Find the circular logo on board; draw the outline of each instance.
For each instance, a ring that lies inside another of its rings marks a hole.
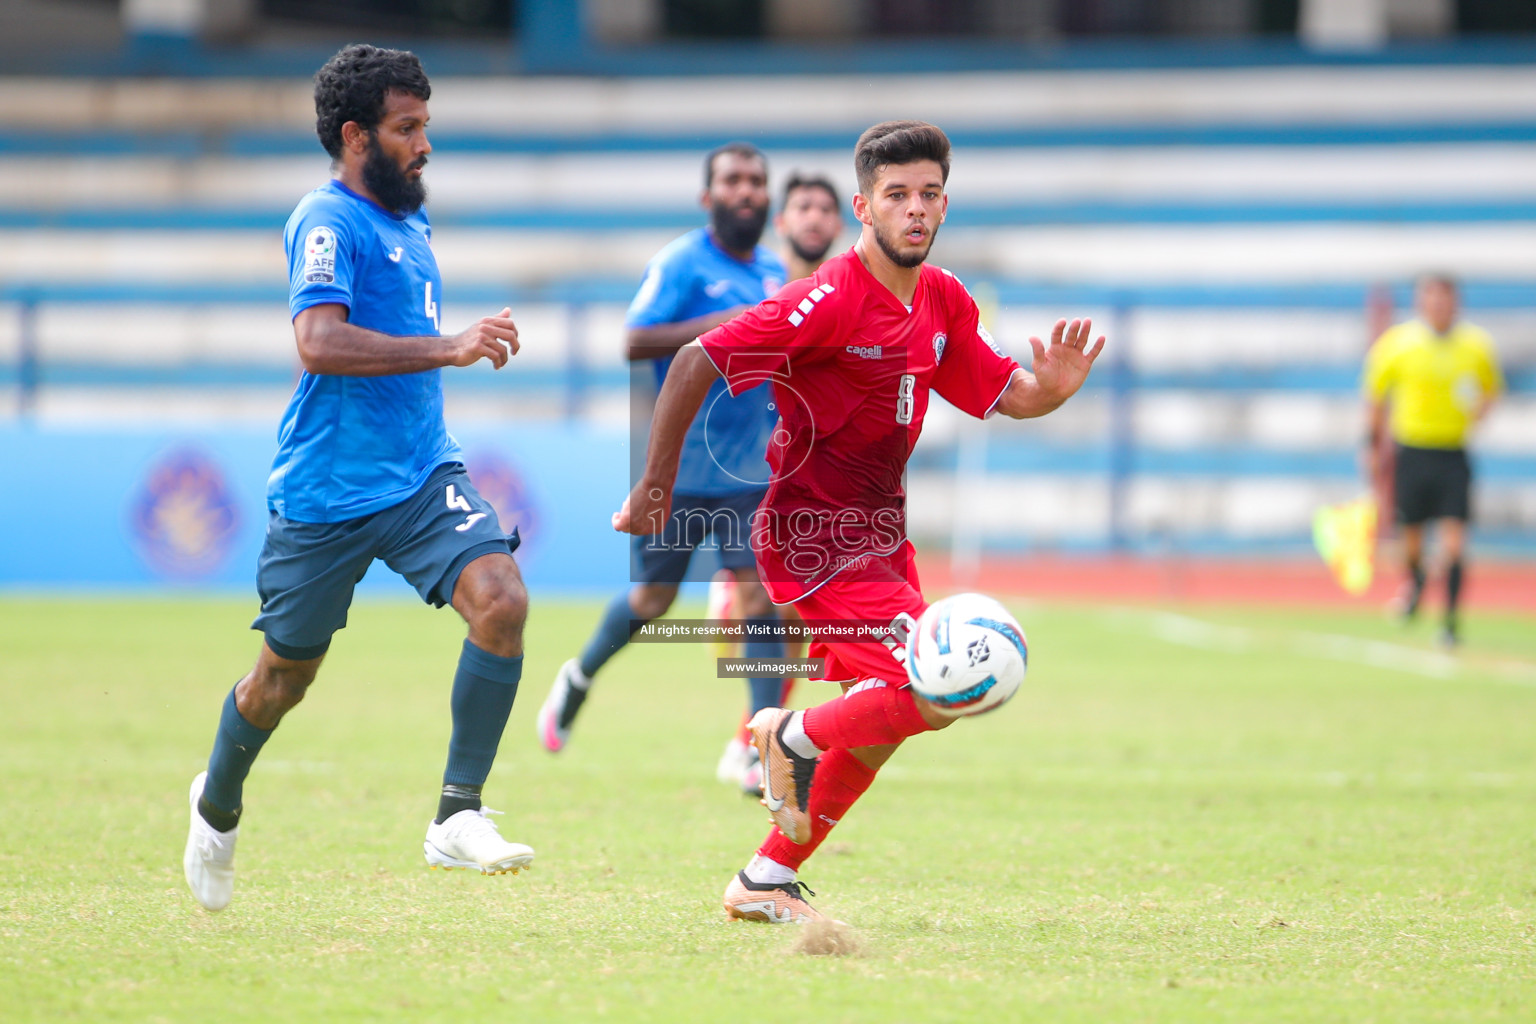
[[[179,448],[162,456],[149,465],[130,505],[130,528],[139,550],[151,567],[165,576],[188,578],[204,577],[217,569],[228,555],[239,526],[239,515],[224,473],[213,459],[193,448]]]

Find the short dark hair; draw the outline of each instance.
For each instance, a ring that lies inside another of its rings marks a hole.
[[[428,78],[417,56],[408,51],[381,48],[366,44],[350,44],[335,54],[315,75],[316,132],[321,143],[334,160],[342,153],[342,126],[352,120],[371,132],[376,129],[383,117],[389,92],[403,92],[425,101],[430,99],[431,89]]]
[[[868,196],[881,167],[930,160],[940,164],[943,179],[946,183],[950,167],[950,142],[943,131],[930,123],[914,120],[892,120],[872,126],[860,136],[854,154],[855,169],[860,192]]]
[[[717,157],[724,154],[731,153],[755,159],[761,162],[766,173],[768,166],[767,156],[756,146],[746,141],[737,141],[723,144],[710,151],[705,158],[703,167],[704,175],[704,186],[706,190],[711,187],[713,178],[713,166]]]
[[[1459,282],[1456,276],[1446,271],[1431,271],[1422,273],[1418,276],[1415,282],[1415,287],[1423,287],[1429,285],[1437,285],[1445,288],[1455,294],[1460,294]]]
[[[824,190],[831,198],[835,207],[840,207],[840,200],[837,190],[829,178],[824,175],[816,173],[807,173],[796,170],[791,172],[783,190],[783,204],[787,204],[792,193],[801,188],[818,188]]]

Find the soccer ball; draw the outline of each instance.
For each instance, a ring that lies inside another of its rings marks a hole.
[[[965,593],[939,600],[924,611],[908,641],[907,674],[913,691],[933,704],[944,716],[955,717],[978,715],[1002,705],[1017,692],[1027,668],[1027,644],[1022,628],[1000,603],[982,594]]]

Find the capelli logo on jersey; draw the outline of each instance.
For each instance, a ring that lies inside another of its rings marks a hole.
[[[787,317],[788,321],[794,326],[798,327],[803,323],[805,316],[811,312],[819,301],[836,289],[830,284],[823,284],[812,289],[807,295]]]
[[[845,351],[849,353],[865,359],[871,359],[878,360],[883,358],[882,350],[882,346],[878,345],[872,346],[865,346],[849,345],[845,347]]]

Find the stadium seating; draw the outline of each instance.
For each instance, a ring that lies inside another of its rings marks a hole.
[[[860,127],[890,115],[940,122],[956,141],[952,214],[935,255],[974,287],[998,338],[1017,353],[1059,313],[1092,312],[1116,339],[1119,364],[1096,375],[1092,393],[1064,415],[1008,432],[937,413],[912,474],[914,527],[940,534],[959,524],[994,544],[1100,545],[1111,533],[1145,545],[1296,545],[1315,504],[1353,493],[1359,412],[1353,384],[1368,337],[1367,293],[1389,284],[1401,317],[1413,273],[1444,268],[1465,277],[1470,316],[1493,330],[1517,387],[1484,434],[1484,520],[1511,541],[1536,523],[1536,281],[1528,258],[1536,204],[1536,127],[1521,99],[1536,90],[1536,71],[1520,66],[1350,66],[938,75],[909,104],[882,78],[439,79],[434,83],[432,213],[445,282],[444,329],[510,300],[528,340],[516,375],[456,374],[451,415],[488,420],[572,416],[624,424],[627,375],[619,358],[622,309],[647,257],[671,236],[696,224],[701,152],[736,136],[763,144],[775,170],[821,169],[851,189],[850,147]],[[0,147],[0,371],[8,405],[40,373],[43,384],[26,399],[37,416],[62,420],[161,417],[274,420],[296,369],[283,311],[282,223],[296,198],[327,173],[314,138],[307,82],[287,79],[183,81],[49,79],[0,82],[7,126]]]

